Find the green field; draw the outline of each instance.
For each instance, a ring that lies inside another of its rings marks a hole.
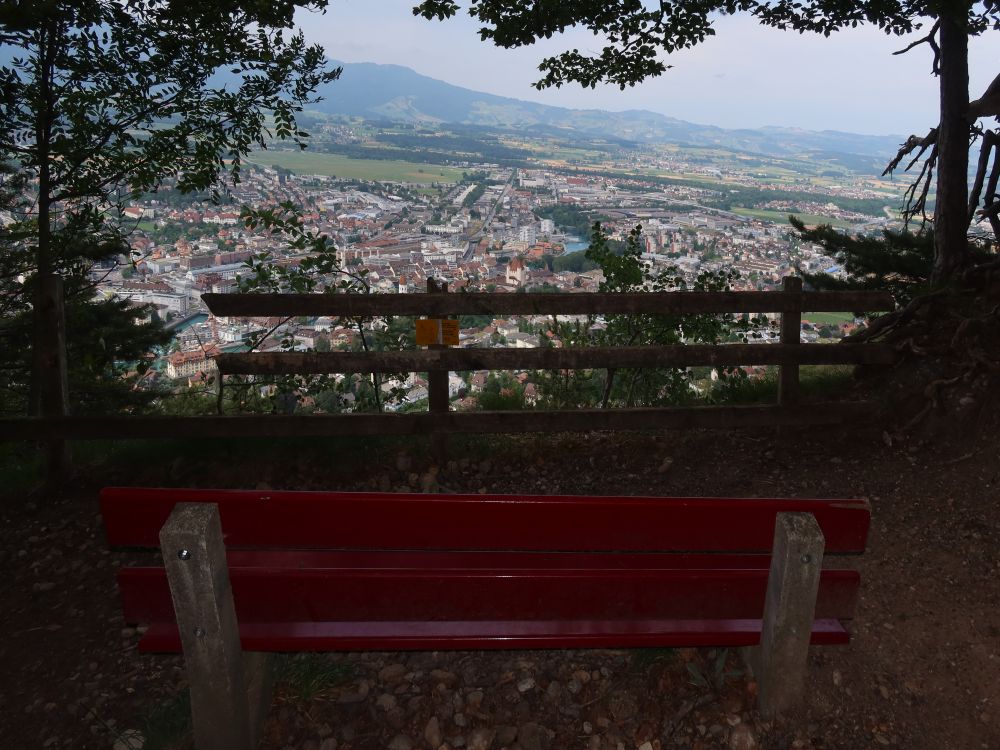
[[[815,312],[811,313],[802,313],[803,320],[819,325],[839,325],[843,323],[853,322],[854,318],[853,313],[843,312]]]
[[[345,179],[359,179],[379,181],[397,181],[429,183],[434,182],[454,183],[461,180],[463,170],[453,167],[396,160],[371,160],[357,159],[331,153],[282,151],[255,152],[247,161],[260,166],[268,167],[277,165],[301,175],[314,175],[333,176]]]
[[[731,212],[741,215],[772,222],[778,224],[788,224],[788,216],[790,212],[756,209],[734,208]],[[826,216],[803,213],[795,213],[795,215],[807,225],[829,224],[837,228],[850,228],[856,226],[856,224]]]

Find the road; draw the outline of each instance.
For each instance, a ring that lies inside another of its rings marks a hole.
[[[474,256],[475,250],[489,226],[504,198],[509,191],[517,174],[517,168],[511,170],[511,176],[505,184],[498,198],[488,211],[482,222],[480,229],[471,235],[467,235],[462,238],[468,243],[465,253],[463,255],[463,261],[470,261]]]

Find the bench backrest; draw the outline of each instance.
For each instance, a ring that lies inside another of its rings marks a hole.
[[[217,507],[241,639],[249,650],[563,647],[704,645],[750,645],[759,641],[777,513],[811,513],[825,536],[825,555],[862,553],[867,537],[870,510],[865,500],[822,500],[394,494],[108,488],[102,492],[102,508],[109,541],[114,546],[159,548],[159,532],[178,503],[213,503]],[[125,567],[118,574],[125,621],[151,625],[139,648],[145,651],[175,651],[181,647],[165,568]],[[813,643],[848,643],[849,636],[842,623],[853,616],[861,577],[854,570],[821,570],[811,636]]]
[[[824,535],[827,555],[860,554],[865,548],[871,511],[867,500],[773,499],[462,495],[123,488],[105,488],[100,497],[108,541],[112,546],[159,547],[158,533],[177,503],[206,502],[218,504],[227,549],[475,550],[634,552],[693,552],[769,554],[773,544],[776,515],[780,512],[807,512],[814,515]]]

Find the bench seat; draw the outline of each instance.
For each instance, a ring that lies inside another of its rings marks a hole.
[[[542,649],[572,648],[577,649],[676,647],[737,647],[758,645],[761,635],[761,619],[704,620],[603,620],[409,621],[265,622],[239,623],[241,646],[246,651],[281,652]],[[139,648],[148,653],[174,653],[182,651],[177,626],[171,622],[150,625]],[[833,618],[814,620],[810,641],[812,645],[847,645],[850,641],[849,632],[841,621]]]
[[[255,734],[247,715],[266,710],[266,698],[247,701],[245,672],[259,675],[261,652],[305,651],[677,647],[681,646],[756,647],[749,658],[761,684],[761,710],[771,714],[795,702],[804,676],[807,646],[847,644],[861,579],[855,570],[822,568],[827,557],[864,553],[871,514],[866,500],[531,496],[294,492],[107,487],[100,498],[106,531],[112,547],[162,549],[163,565],[124,566],[117,577],[126,622],[148,626],[139,646],[142,652],[184,652],[190,676],[196,733],[219,734],[219,711],[246,737]],[[247,745],[227,735],[218,746]]]
[[[465,552],[259,551],[228,553],[227,562],[244,648],[258,651],[383,649],[419,648],[411,643],[427,643],[427,648],[475,648],[477,628],[483,631],[481,648],[519,648],[523,643],[559,645],[597,643],[603,628],[605,644],[628,638],[617,645],[676,645],[700,631],[699,645],[750,645],[758,641],[771,559],[762,555]],[[128,567],[119,571],[119,584],[126,621],[155,624],[139,644],[142,651],[180,650],[179,639],[165,637],[175,616],[166,574],[163,567]],[[847,642],[846,629],[829,625],[852,617],[860,578],[854,570],[826,570],[821,573],[815,618],[828,621],[813,634],[817,643]],[[414,628],[423,622],[434,628],[415,640]],[[377,626],[378,636],[364,637],[362,628]],[[512,631],[509,638],[498,637],[506,627]]]

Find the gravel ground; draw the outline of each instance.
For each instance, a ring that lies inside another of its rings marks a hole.
[[[333,654],[286,659],[265,730],[264,747],[310,750],[445,748],[487,750],[721,748],[899,748],[975,750],[1000,747],[1000,641],[998,569],[1000,565],[1000,439],[992,428],[950,445],[885,445],[879,432],[850,433],[591,435],[483,440],[456,448],[457,461],[435,468],[418,454],[398,453],[398,443],[344,453],[267,459],[257,455],[195,453],[168,461],[152,451],[147,459],[88,468],[54,495],[7,492],[0,512],[1,626],[0,736],[4,748],[184,748],[184,670],[179,658],[137,654],[138,633],[121,619],[114,572],[133,557],[107,549],[97,508],[98,489],[109,484],[300,489],[727,496],[869,497],[875,514],[868,554],[852,561],[862,573],[862,594],[851,646],[813,649],[805,705],[799,713],[768,724],[754,712],[756,685],[743,674],[737,654],[711,650],[444,652]]]

